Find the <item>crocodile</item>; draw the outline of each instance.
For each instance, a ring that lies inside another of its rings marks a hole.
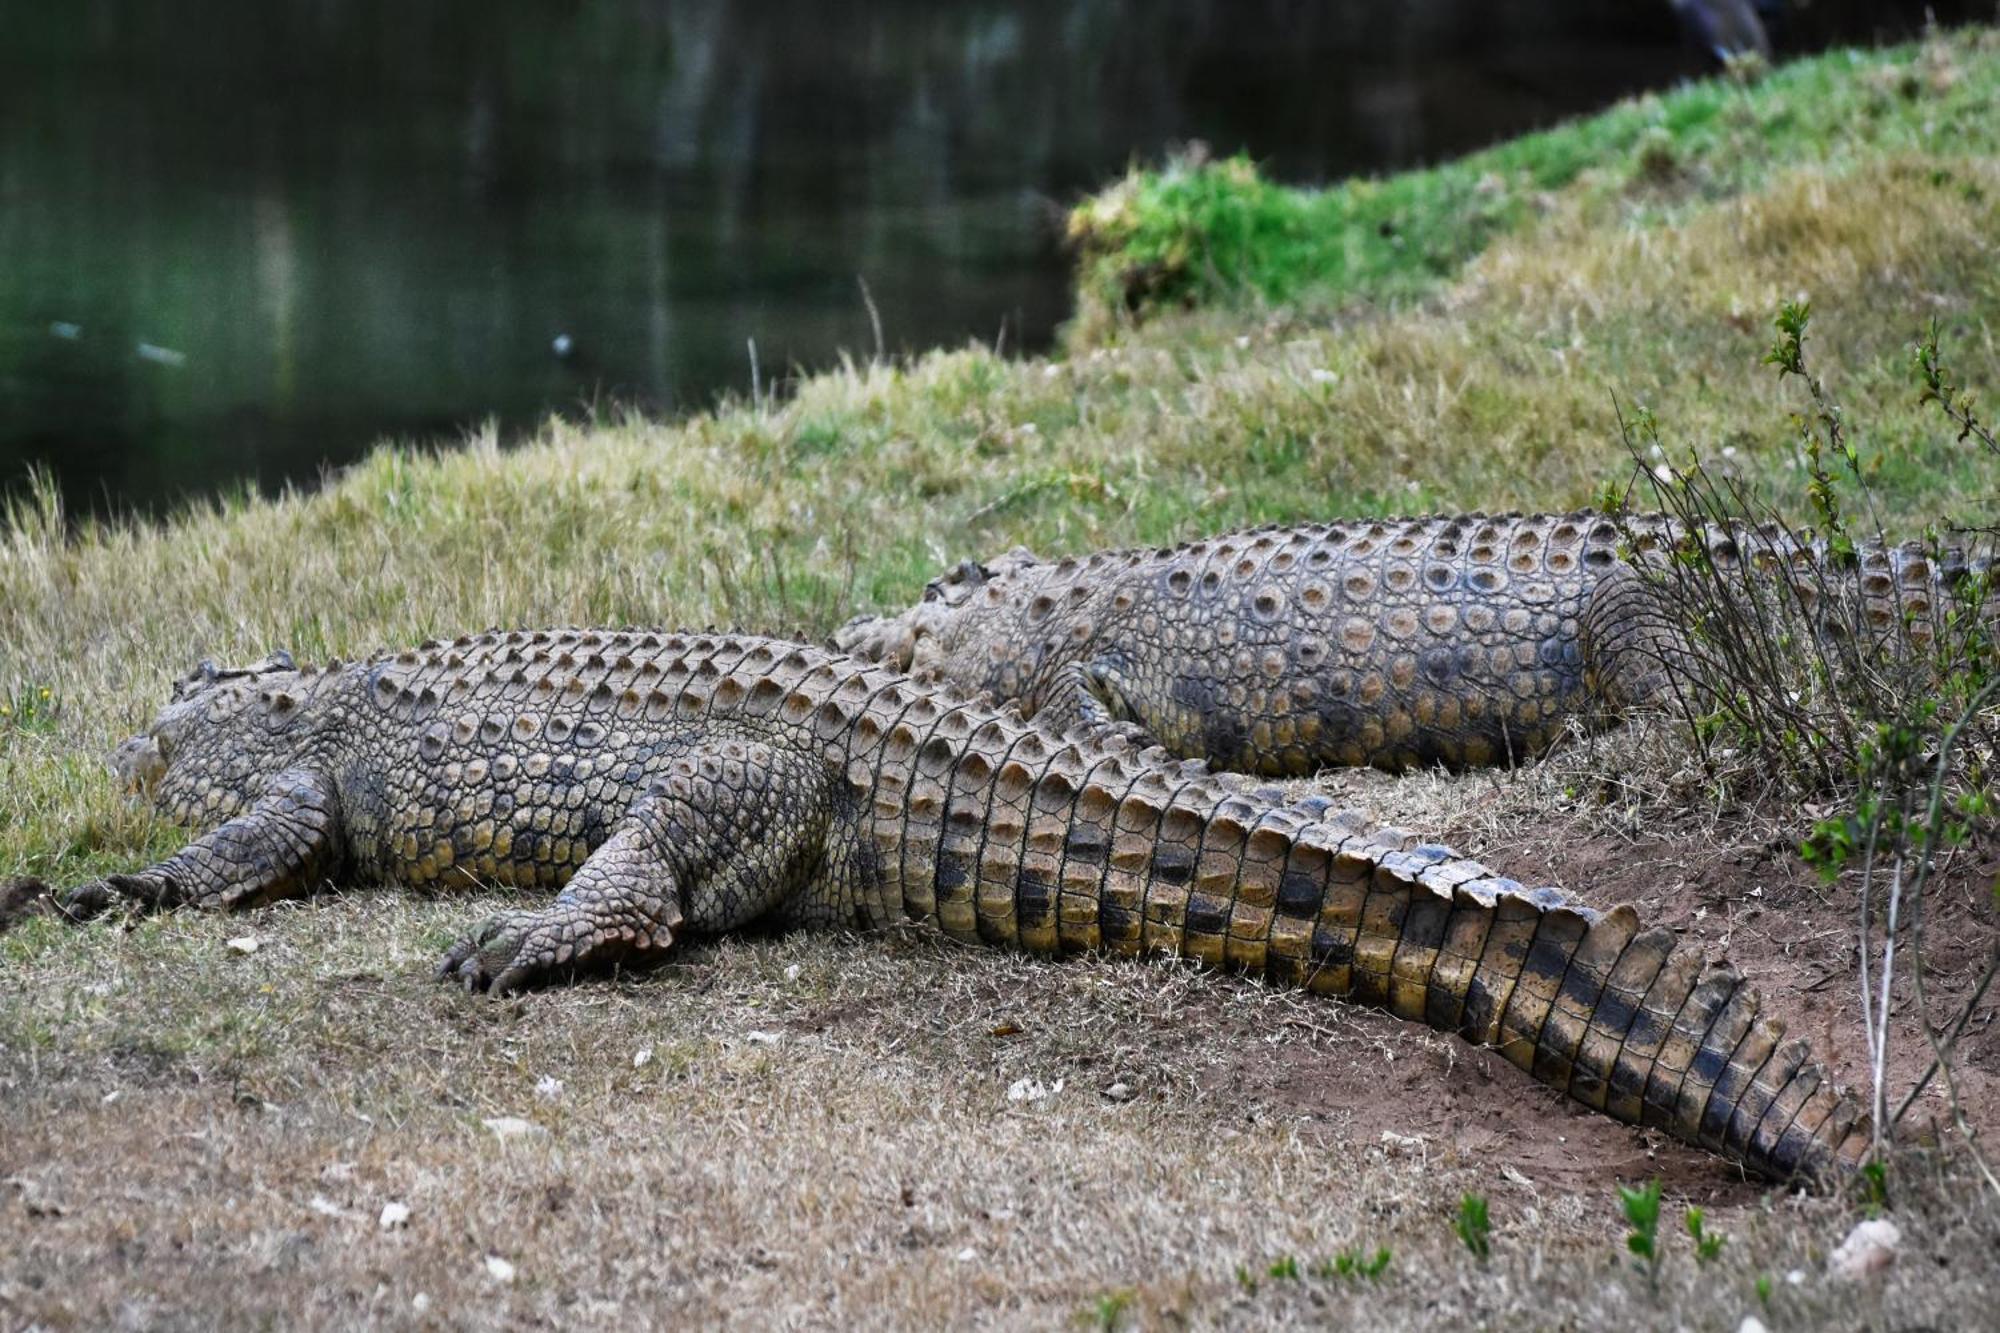
[[[1305,775],[1326,766],[1473,767],[1539,756],[1574,724],[1594,728],[1639,705],[1663,701],[1693,673],[1669,671],[1689,643],[1657,574],[1693,530],[1666,515],[1465,515],[1259,528],[1166,548],[1121,550],[1047,561],[1019,548],[986,564],[968,561],[928,585],[919,604],[896,616],[859,616],[836,632],[829,646],[1014,702],[1058,730],[1080,723],[1136,729],[1132,737],[1229,769],[1272,776]],[[1865,546],[1847,561],[1828,560],[1824,546],[1777,529],[1713,527],[1699,534],[1718,569],[1747,561],[1792,572],[1792,600],[1822,618],[1877,634],[1926,633],[1967,595],[1969,575],[1989,621],[2000,622],[1991,550],[1928,552],[1917,544]]]
[[[1862,1161],[1871,1138],[1864,1113],[1762,1007],[1756,989],[1727,964],[1711,965],[1625,905],[1597,911],[1553,888],[1529,888],[1449,849],[1363,817],[1088,728],[1059,735],[979,696],[811,645],[739,635],[570,629],[485,633],[316,668],[277,653],[243,668],[204,663],[177,683],[158,717],[111,759],[127,786],[199,835],[163,862],[79,885],[53,901],[78,919],[112,908],[242,908],[308,894],[326,882],[393,883],[433,891],[501,884],[558,890],[550,902],[489,915],[442,954],[436,977],[495,995],[666,954],[677,941],[761,922],[861,929],[920,919],[955,939],[1057,954],[1170,955],[1365,1004],[1496,1049],[1532,1077],[1603,1113],[1708,1147],[1769,1178],[1828,1179]]]

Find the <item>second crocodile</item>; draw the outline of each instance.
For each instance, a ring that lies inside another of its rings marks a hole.
[[[1472,767],[1539,755],[1574,721],[1589,725],[1660,697],[1670,684],[1664,663],[1689,659],[1679,613],[1659,576],[1690,531],[1663,515],[1613,517],[1588,511],[1561,515],[1472,515],[1264,528],[1180,545],[1045,561],[1019,549],[985,565],[969,561],[929,585],[920,603],[898,616],[856,618],[834,635],[834,647],[1011,701],[1055,727],[1122,723],[1174,753],[1245,772],[1294,776],[1337,765]],[[1699,549],[1715,569],[1743,565],[1788,579],[1789,602],[1843,633],[1923,635],[1968,596],[1990,622],[2000,621],[1989,551],[1930,554],[1915,544],[1866,547],[1845,563],[1775,529],[1701,530]]]

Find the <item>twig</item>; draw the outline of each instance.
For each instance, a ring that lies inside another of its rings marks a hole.
[[[875,361],[878,365],[886,360],[885,343],[880,315],[865,276],[857,274],[857,281],[862,299],[866,308],[872,329],[875,351]]]
[[[1863,860],[1862,879],[1859,891],[1858,970],[1864,1032],[1869,1046],[1871,1082],[1871,1102],[1875,1131],[1875,1152],[1880,1156],[1887,1132],[1879,1113],[1883,1090],[1877,1038],[1877,1025],[1873,1010],[1869,963],[1872,931],[1871,920],[1872,885],[1880,825],[1879,806],[1872,806]]]

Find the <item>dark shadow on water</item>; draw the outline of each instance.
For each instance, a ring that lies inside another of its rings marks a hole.
[[[890,351],[1000,339],[1012,350],[1046,347],[1068,306],[1054,219],[1078,194],[1188,138],[1254,153],[1284,179],[1319,180],[1438,159],[1704,69],[1663,0],[1418,0],[1394,5],[1281,0],[1072,0],[1068,3],[584,0],[448,3],[93,2],[10,7],[0,51],[0,490],[21,485],[30,464],[51,470],[72,509],[152,509],[237,484],[308,483],[384,438],[450,441],[489,419],[510,435],[596,402],[674,412],[749,390],[752,339],[765,377],[874,347],[859,281],[873,293]],[[1872,34],[1879,11],[1921,17],[1922,6],[1815,2],[1792,42]]]

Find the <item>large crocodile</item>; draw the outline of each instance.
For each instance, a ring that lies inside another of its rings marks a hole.
[[[755,920],[873,926],[914,917],[954,937],[1036,950],[1172,954],[1371,1004],[1496,1048],[1535,1078],[1623,1121],[1657,1126],[1771,1176],[1818,1175],[1860,1159],[1870,1139],[1859,1109],[1761,1009],[1755,988],[1619,907],[1600,913],[1550,889],[1528,889],[1444,848],[1340,812],[1090,732],[1059,736],[971,695],[811,646],[739,636],[565,630],[485,634],[315,670],[280,654],[237,670],[206,665],[179,682],[154,724],[118,749],[113,767],[174,818],[206,831],[164,862],[76,887],[59,901],[78,916],[130,899],[148,906],[244,907],[307,893],[330,879],[441,888],[499,882],[562,888],[547,907],[499,913],[460,939],[441,959],[439,977],[500,994],[592,965],[659,957],[685,934],[722,932]]]
[[[985,565],[969,561],[929,584],[920,603],[897,616],[856,618],[834,635],[834,647],[1013,702],[1053,727],[1118,722],[1176,754],[1255,774],[1304,774],[1329,765],[1474,766],[1538,755],[1575,720],[1590,725],[1663,694],[1669,661],[1694,660],[1658,575],[1689,530],[1664,515],[1614,517],[1587,511],[1561,515],[1470,515],[1261,528],[1168,548],[1113,551],[1050,562],[1019,549]],[[1713,528],[1699,534],[1716,567],[1747,561],[1789,572],[1792,603],[1871,633],[1926,632],[1966,594],[1965,576],[1991,570],[1992,552],[1953,550],[1935,558],[1915,544],[1866,547],[1845,563],[1776,529]],[[2000,621],[2000,601],[1988,600],[1987,618]]]

